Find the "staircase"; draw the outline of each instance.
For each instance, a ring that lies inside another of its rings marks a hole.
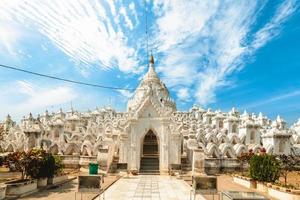
[[[111,165],[110,164],[108,172],[111,173],[116,173],[117,171],[117,165],[119,161],[119,156],[113,156],[113,159]]]
[[[143,174],[159,174],[159,159],[158,144],[156,135],[150,130],[145,136],[143,144],[143,154],[141,158],[140,167],[140,173]]]
[[[180,178],[185,181],[190,185],[192,185],[192,167],[190,163],[189,162],[188,158],[186,156],[182,156],[181,159],[181,171]]]
[[[159,174],[159,158],[157,156],[153,156],[153,157],[148,156],[146,157],[142,157],[141,159],[140,174]]]
[[[188,158],[186,156],[182,156],[181,159],[181,172],[183,173],[187,173],[191,171],[192,171],[192,167],[190,163],[189,162]]]

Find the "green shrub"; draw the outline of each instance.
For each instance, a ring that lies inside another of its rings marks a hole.
[[[4,159],[1,155],[0,157],[0,166],[2,166],[4,161]]]
[[[32,149],[25,154],[24,160],[25,168],[25,172],[26,176],[33,178],[42,178],[38,175],[40,175],[41,168],[44,167],[44,160],[47,154],[44,150],[38,149]]]
[[[54,156],[55,163],[55,167],[54,174],[57,175],[58,175],[62,173],[64,168],[64,165],[62,161],[61,157],[56,155],[57,156]]]
[[[56,167],[55,162],[55,161],[54,157],[50,154],[46,154],[39,169],[38,177],[41,178],[52,178],[54,175]]]
[[[22,179],[30,177],[31,178],[47,178],[45,177],[51,178],[55,175],[61,174],[63,170],[64,166],[62,162],[62,159],[58,156],[54,156],[51,154],[45,152],[47,151],[40,149],[33,149],[27,152],[15,152],[7,155],[4,160],[3,164],[9,167],[11,172],[12,171],[17,171],[22,172]]]
[[[17,171],[22,173],[22,177],[20,178],[24,179],[26,173],[25,172],[25,162],[26,162],[24,158],[25,158],[26,153],[23,151],[21,152],[16,152],[8,154],[5,158],[3,164],[8,167],[10,171],[15,172]]]
[[[279,179],[280,172],[280,168],[279,163],[276,159],[275,156],[264,154],[260,154],[262,155],[253,155],[250,160],[250,177],[255,180],[266,182],[274,182]]]

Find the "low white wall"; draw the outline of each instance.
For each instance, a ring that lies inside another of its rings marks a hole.
[[[11,195],[16,196],[31,192],[37,189],[37,180],[31,180],[25,183],[6,183],[7,187],[6,192],[7,195]]]
[[[97,163],[97,156],[81,156],[79,161],[79,165],[82,166],[88,166],[90,162],[91,163]]]
[[[79,155],[64,155],[60,156],[62,159],[62,161],[65,166],[65,167],[72,168],[77,168],[79,167],[79,163],[80,157]]]
[[[54,185],[65,181],[69,178],[65,175],[61,175],[63,176],[54,176],[53,178],[49,178],[48,180],[48,184],[54,184]]]
[[[0,186],[0,200],[3,200],[5,198],[6,190],[6,186]]]
[[[292,200],[300,200],[300,195],[292,194],[276,190],[272,188],[268,188],[268,192],[269,196],[273,197],[277,199]]]
[[[268,192],[268,188],[267,185],[261,182],[257,182],[257,190],[259,190],[259,191],[267,193]]]
[[[233,177],[234,182],[235,182],[245,187],[250,188],[256,188],[256,182],[254,181],[244,179],[237,177]]]

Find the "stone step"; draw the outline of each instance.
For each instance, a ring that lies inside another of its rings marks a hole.
[[[151,156],[145,156],[141,158],[141,161],[140,174],[159,174],[159,159],[156,155],[155,157]]]
[[[141,167],[152,167],[159,166],[159,163],[155,163],[147,164],[143,163],[142,165],[141,163]]]
[[[160,172],[157,170],[153,170],[155,171],[140,171],[139,174],[142,175],[160,175]]]

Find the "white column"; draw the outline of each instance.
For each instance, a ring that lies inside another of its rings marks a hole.
[[[161,152],[161,159],[160,170],[161,172],[165,172],[167,173],[169,169],[169,131],[167,125],[168,125],[167,123],[163,123],[162,127],[161,148],[160,146]]]

